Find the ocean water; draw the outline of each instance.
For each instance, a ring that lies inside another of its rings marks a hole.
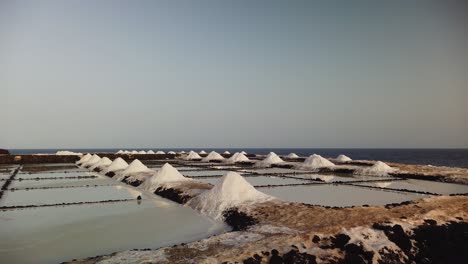
[[[256,148],[203,148],[207,152],[214,150],[218,152],[223,152],[227,150],[232,153],[243,150],[252,154],[266,154],[272,151],[280,155],[286,155],[293,152],[301,156],[308,156],[314,154],[318,154],[328,158],[332,157],[336,157],[340,154],[345,154],[353,159],[376,160],[412,164],[421,164],[441,166],[460,167],[468,168],[468,149],[334,149],[312,148]],[[60,150],[67,150],[79,152],[116,152],[120,149],[114,149],[111,148],[107,149],[12,149],[9,153],[16,154],[50,153],[54,153]],[[182,149],[180,148],[167,149],[169,148],[127,148],[126,150],[149,150],[178,151],[184,150],[187,151],[193,150],[198,152],[203,149],[191,148]]]

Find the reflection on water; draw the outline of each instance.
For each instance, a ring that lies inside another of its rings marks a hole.
[[[404,189],[417,191],[424,192],[428,192],[440,194],[455,194],[468,193],[468,185],[457,184],[437,182],[430,181],[418,180],[409,179],[409,180],[402,181],[384,182],[387,184],[382,185],[377,183],[373,184],[374,183],[362,183],[358,185],[367,186],[375,186],[383,188],[388,187],[386,188],[399,189]]]
[[[349,186],[321,184],[320,185],[275,187],[269,188],[260,188],[257,190],[276,197],[283,200],[317,205],[330,206],[354,206],[367,204],[368,205],[383,205],[391,203],[398,203],[425,197],[424,195],[376,190]]]

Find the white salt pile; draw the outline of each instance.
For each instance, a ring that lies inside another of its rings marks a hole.
[[[276,164],[284,162],[276,153],[272,152],[270,152],[266,157],[264,160],[258,161],[255,165],[255,167],[268,167],[272,165],[272,164]]]
[[[190,151],[188,155],[183,159],[188,160],[199,160],[203,158],[197,153],[193,151]]]
[[[168,154],[174,155],[177,154],[173,151],[169,151]]]
[[[126,150],[122,153],[125,154],[131,154],[131,152],[127,150]]]
[[[148,153],[146,154],[154,154],[156,153],[152,150],[150,150],[146,152]]]
[[[299,158],[299,156],[298,155],[294,153],[291,153],[287,155],[287,158],[294,159],[295,158]]]
[[[120,158],[116,158],[108,167],[104,169],[101,173],[105,174],[109,172],[116,172],[122,170],[123,170],[128,167],[128,163],[126,161],[119,157]]]
[[[186,152],[182,150],[183,151],[178,152],[181,154],[185,154]]]
[[[378,182],[374,183],[376,187],[383,188],[385,188],[391,185],[393,183],[391,182]]]
[[[138,151],[134,150],[129,153],[133,154],[138,154]]]
[[[93,170],[97,168],[101,169],[101,170],[105,167],[111,164],[112,162],[109,158],[105,157],[101,159],[95,164],[93,165],[88,169]]]
[[[145,151],[141,150],[142,151],[138,151],[138,154],[147,154]]]
[[[340,154],[336,159],[337,161],[342,162],[352,161],[352,159],[347,156],[343,154]]]
[[[94,154],[88,161],[81,164],[82,167],[89,167],[97,163],[101,159],[98,155]]]
[[[202,159],[202,161],[209,162],[209,161],[218,160],[224,160],[224,157],[222,156],[218,153],[214,151],[211,151],[206,157]]]
[[[87,153],[87,154],[81,157],[82,158],[75,163],[78,165],[82,164],[88,161],[92,158],[92,155],[89,153]]]
[[[167,184],[184,181],[193,181],[192,179],[184,177],[179,171],[168,163],[165,163],[157,173],[147,180],[141,185],[141,188],[153,192],[159,187],[163,186],[170,188]]]
[[[315,169],[334,166],[334,164],[328,160],[319,155],[315,154],[313,154],[306,159],[303,164],[299,165],[300,168],[307,169]]]
[[[227,163],[232,163],[243,162],[250,161],[244,154],[236,152],[228,159],[224,161]]]
[[[231,153],[229,151],[225,151],[224,153],[223,151],[223,154],[228,155]]]
[[[247,152],[243,151],[239,152],[244,155],[247,155]]]
[[[55,155],[77,155],[79,156],[84,155],[82,153],[69,151],[57,151]]]
[[[202,150],[198,153],[203,155],[206,154],[208,153],[203,150]]]
[[[156,154],[163,155],[166,153],[163,151],[157,151]]]
[[[125,152],[122,150],[120,150],[115,153],[117,154],[123,154]]]
[[[389,172],[390,173],[394,172],[398,169],[393,168],[389,166],[385,163],[380,161],[377,161],[373,166],[366,168],[364,168],[356,172],[356,173],[365,175],[380,176],[387,176]]]
[[[129,176],[133,174],[142,173],[155,172],[151,170],[140,161],[137,159],[136,159],[130,163],[129,166],[119,173],[113,177],[119,181],[121,181],[127,176]]]
[[[223,219],[222,213],[226,210],[243,204],[252,204],[274,199],[270,196],[258,191],[239,174],[235,172],[229,172],[218,181],[211,190],[205,191],[188,202],[189,206],[215,219]]]

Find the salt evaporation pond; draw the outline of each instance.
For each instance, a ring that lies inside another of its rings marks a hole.
[[[179,171],[185,176],[190,177],[209,176],[222,176],[228,173],[228,171],[218,170],[197,170],[195,171]]]
[[[208,218],[198,214],[190,208],[180,206],[157,197],[151,198],[144,198],[140,204],[135,201],[119,203],[40,208],[5,211],[0,211],[0,263],[33,263],[37,264],[46,263],[58,263],[69,260],[99,255],[136,248],[157,248],[200,239],[229,230],[228,226],[220,222],[216,222]]]
[[[47,171],[49,172],[33,173],[30,174],[26,173],[17,174],[16,177],[17,178],[29,179],[34,178],[49,178],[68,177],[88,176],[93,176],[93,174],[88,171],[78,172],[53,172]]]
[[[244,177],[247,181],[248,182],[254,186],[269,185],[279,185],[292,184],[313,183],[310,180],[296,179],[279,177],[269,176],[247,176],[249,177]],[[195,180],[200,181],[212,184],[214,185],[220,178],[221,177],[211,177],[207,178],[198,178]]]
[[[52,180],[54,179],[47,180],[49,179],[43,180],[45,179],[39,180],[23,180],[21,181],[17,180],[13,180],[9,188],[28,188],[35,187],[33,188],[42,187],[59,187],[76,186],[91,185],[89,186],[100,185],[115,185],[119,183],[114,180],[107,178],[84,178],[80,179],[60,179]]]
[[[386,182],[385,186],[380,185],[376,183],[360,183],[357,185],[367,186],[388,188],[395,189],[402,189],[418,191],[423,192],[428,192],[445,195],[454,194],[464,194],[468,193],[468,185],[457,184],[418,180],[409,179],[404,181],[392,181]]]
[[[251,173],[267,174],[269,173],[280,174],[285,173],[283,174],[294,173],[304,173],[306,172],[302,170],[298,170],[283,168],[268,168],[264,169],[246,169],[243,171]]]
[[[258,188],[259,191],[276,197],[283,200],[288,201],[304,203],[315,205],[344,207],[347,206],[374,205],[383,205],[391,203],[398,203],[417,199],[427,197],[426,195],[389,191],[385,191],[349,186],[342,185],[318,184],[317,185],[268,187]]]
[[[388,180],[390,181],[396,178],[391,177],[380,177],[382,176],[376,177],[371,176],[351,175],[347,176],[343,175],[327,174],[296,174],[292,175],[288,175],[288,177],[300,178],[303,179],[319,179],[326,182],[347,182],[362,181],[383,180]]]

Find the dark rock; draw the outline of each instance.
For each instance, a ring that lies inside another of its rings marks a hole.
[[[10,154],[8,150],[4,149],[0,149],[0,155],[9,155]]]
[[[361,245],[353,244],[347,244],[344,249],[345,250],[345,254],[344,263],[355,264],[361,264],[372,263],[372,260],[374,253],[369,251],[365,251]]]
[[[271,250],[272,256],[269,261],[270,264],[283,264],[284,262],[282,257],[280,255],[279,257],[279,252],[275,249]]]
[[[111,172],[106,173],[105,176],[111,177],[115,176],[115,173],[111,171]]]
[[[425,219],[424,222],[430,225],[437,225],[437,221],[436,221],[432,219]]]
[[[284,263],[299,264],[316,264],[316,256],[305,253],[301,253],[297,250],[292,250],[287,253],[283,255],[283,259]]]
[[[243,212],[239,212],[237,208],[231,208],[223,212],[223,215],[225,219],[225,222],[230,225],[233,229],[235,231],[239,231],[244,230],[248,227],[257,224],[258,222],[256,219],[251,216],[248,215]]]
[[[342,250],[344,249],[345,245],[349,242],[350,238],[348,235],[342,234],[340,234],[336,236],[331,238],[332,245],[336,248],[338,248]]]
[[[181,191],[171,188],[167,188],[158,187],[154,193],[160,196],[171,200],[180,204],[184,204],[192,197],[183,194]]]
[[[410,251],[412,247],[412,245],[411,241],[409,237],[404,231],[401,225],[387,226],[376,223],[374,223],[372,228],[383,231],[388,238],[388,239],[394,243],[408,255],[410,255]]]
[[[262,262],[260,261],[259,261],[252,257],[248,257],[250,258],[244,260],[243,263],[246,264],[259,264]]]
[[[142,199],[141,195],[138,195],[137,200],[142,200]]]
[[[313,239],[312,237],[312,242],[316,243],[320,242],[320,237],[316,235],[314,235]]]

